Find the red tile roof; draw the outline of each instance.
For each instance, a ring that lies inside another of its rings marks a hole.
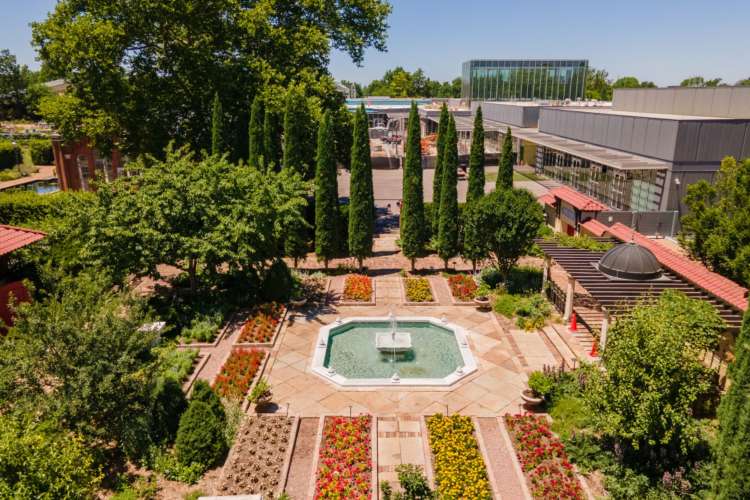
[[[555,197],[549,194],[550,193],[545,193],[545,194],[541,196],[537,199],[540,203],[552,206],[556,201]]]
[[[0,225],[0,255],[5,255],[25,246],[35,242],[44,238],[46,234],[42,232],[18,227],[4,225]]]
[[[608,230],[608,226],[594,219],[591,219],[581,224],[581,227],[586,230],[591,234],[596,237],[600,237]]]
[[[707,269],[705,266],[659,244],[628,227],[620,223],[616,223],[607,229],[607,233],[620,240],[626,242],[631,240],[652,251],[661,264],[691,283],[728,304],[742,311],[747,310],[748,306],[747,289],[728,279]]]
[[[567,186],[561,186],[551,190],[548,194],[560,199],[568,203],[579,210],[584,211],[604,211],[608,209],[606,205]]]

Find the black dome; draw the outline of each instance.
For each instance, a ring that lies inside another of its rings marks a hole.
[[[657,259],[651,251],[633,242],[616,246],[604,254],[600,260],[598,265],[598,269],[609,276],[622,279],[637,280],[649,280],[659,278],[662,273],[661,267]]]

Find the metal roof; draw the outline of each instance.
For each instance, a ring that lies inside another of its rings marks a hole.
[[[5,255],[44,238],[46,234],[42,232],[18,227],[4,225],[0,225],[0,255]]]

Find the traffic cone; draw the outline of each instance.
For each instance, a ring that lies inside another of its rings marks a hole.
[[[569,329],[570,332],[576,332],[577,330],[577,316],[575,312],[574,311],[571,315]]]
[[[598,351],[597,348],[598,343],[596,339],[593,340],[592,348],[589,354],[590,356],[594,358],[599,357]]]

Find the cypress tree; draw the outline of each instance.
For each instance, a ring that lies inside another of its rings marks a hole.
[[[482,109],[480,105],[476,112],[472,136],[472,140],[469,163],[469,178],[467,196],[467,203],[481,198],[484,194],[485,175],[484,166],[485,155],[484,146],[484,134],[482,114]]]
[[[282,132],[280,124],[279,115],[271,109],[267,108],[264,113],[263,130],[263,145],[265,165],[268,169],[272,164],[277,171],[280,169],[283,155],[281,142]]]
[[[264,140],[264,110],[263,103],[260,96],[256,95],[253,101],[251,109],[248,138],[249,140],[249,149],[248,164],[254,167],[259,168],[264,165],[265,161]]]
[[[319,259],[323,259],[326,270],[328,266],[328,261],[336,255],[340,248],[338,225],[339,208],[338,203],[336,155],[334,129],[330,113],[326,111],[323,117],[318,133],[315,186],[315,252]]]
[[[304,179],[308,180],[312,177],[310,169],[310,161],[314,156],[314,146],[311,141],[314,125],[311,120],[306,98],[298,89],[293,88],[288,91],[284,121],[284,139],[283,164],[284,168],[295,170],[302,175]]]
[[[510,128],[508,127],[504,138],[496,183],[496,189],[509,189],[513,187],[513,166],[512,137]]]
[[[744,498],[750,490],[750,439],[750,312],[745,312],[743,323],[734,347],[735,360],[728,367],[728,377],[731,383],[727,392],[722,398],[718,411],[719,425],[718,443],[716,453],[716,462],[713,488],[717,499],[731,499]]]
[[[421,160],[421,142],[419,118],[416,103],[412,102],[407,128],[407,138],[403,176],[403,187],[401,213],[401,227],[400,231],[401,247],[404,255],[411,260],[411,270],[415,269],[415,259],[424,252],[425,227],[423,192],[423,176]]]
[[[218,91],[214,97],[212,109],[212,135],[211,150],[212,154],[219,155],[225,153],[225,146],[223,130],[223,112],[221,102],[219,98]]]
[[[439,219],[439,226],[437,246],[438,255],[444,260],[446,271],[449,259],[457,255],[459,250],[458,208],[457,191],[457,176],[458,160],[457,137],[455,122],[451,115],[448,123],[444,155],[443,175],[440,202]]]
[[[445,102],[441,109],[438,128],[437,145],[436,143],[437,151],[433,184],[432,213],[432,222],[433,234],[437,235],[439,226],[439,210],[442,187],[443,167],[443,157],[445,141],[449,119],[449,113]]]
[[[349,221],[348,243],[350,255],[356,257],[360,268],[363,268],[363,259],[373,254],[372,250],[374,226],[374,201],[370,152],[368,122],[364,106],[362,104],[355,117],[351,158]]]

